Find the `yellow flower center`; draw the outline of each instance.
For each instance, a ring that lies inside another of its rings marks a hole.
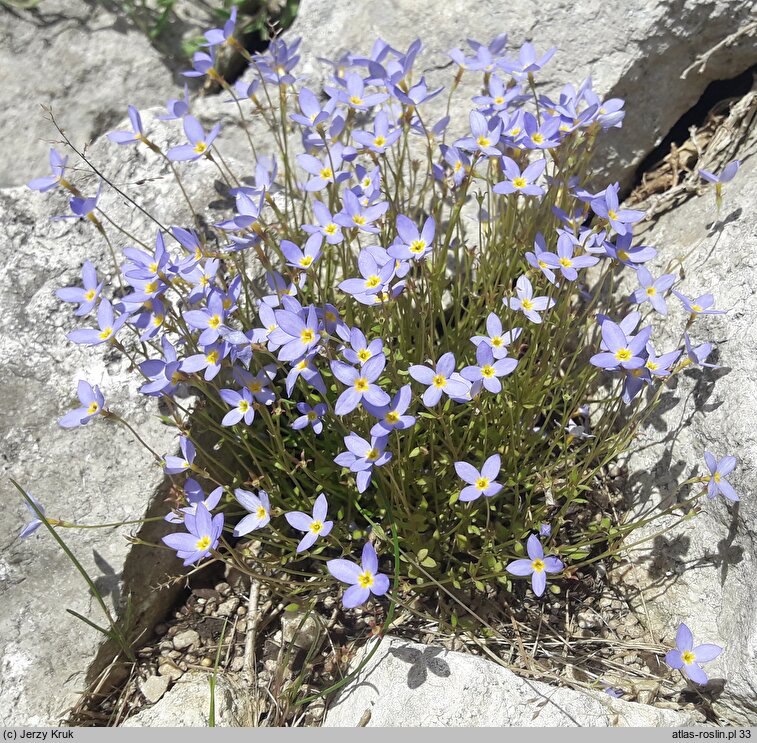
[[[658,369],[659,368],[659,364],[655,362],[651,361],[647,361],[646,364],[646,368],[647,368],[652,371],[654,371]]]
[[[625,261],[629,260],[629,253],[626,251],[622,249],[618,251],[618,255],[619,259]]]
[[[632,356],[630,349],[626,348],[620,348],[615,354],[616,359],[621,362],[629,360]]]
[[[446,383],[446,377],[442,375],[435,375],[432,381],[433,386],[437,388],[443,388]]]
[[[422,253],[426,246],[425,240],[415,240],[410,244],[409,249],[411,252],[417,254]]]
[[[525,310],[531,310],[533,307],[533,302],[527,298],[523,298],[521,301],[522,308]]]
[[[324,228],[324,232],[328,235],[332,235],[332,236],[337,232],[338,228],[338,226],[334,223],[330,223]]]
[[[386,138],[380,135],[375,138],[373,142],[374,146],[379,147],[383,147],[386,143]]]
[[[84,296],[86,301],[91,301],[95,298],[96,294],[95,289],[91,289],[86,292]]]
[[[380,277],[376,275],[373,275],[367,278],[365,284],[367,288],[373,288],[377,286],[381,283]]]
[[[214,350],[207,354],[206,359],[209,365],[214,365],[218,363],[219,359],[219,353]]]
[[[308,362],[304,360],[299,362],[296,366],[296,369],[300,371],[305,370],[308,366]]]
[[[713,476],[715,483],[720,483],[722,477],[720,472],[716,472]]]
[[[238,409],[239,411],[244,413],[248,411],[250,407],[249,402],[243,399],[238,404]]]
[[[153,262],[148,267],[150,272],[155,273],[157,272],[159,267],[157,263]]]
[[[374,583],[374,578],[373,574],[369,571],[364,571],[358,578],[358,583],[361,588],[370,588]]]
[[[323,528],[323,523],[320,521],[312,521],[309,528],[311,532],[317,534],[321,532]]]
[[[493,367],[487,364],[481,367],[481,372],[484,377],[489,378],[493,377],[495,375],[495,371]]]
[[[87,410],[89,414],[93,414],[97,412],[99,410],[99,406],[97,402],[93,401],[88,407]]]
[[[101,331],[99,335],[100,339],[106,340],[111,337],[113,331],[111,327],[107,327]]]
[[[615,220],[617,217],[617,213],[613,210],[608,210],[608,219],[613,220]]]
[[[503,340],[500,336],[496,336],[492,338],[491,337],[491,342],[492,346],[498,348],[503,345],[504,341]]]
[[[268,513],[264,506],[263,507],[262,505],[257,508],[256,512],[256,516],[261,520],[265,518],[268,514]]]
[[[496,105],[500,105],[504,104],[505,100],[503,96],[498,96],[493,99],[494,104]]]
[[[398,422],[400,418],[400,414],[395,411],[389,411],[385,416],[385,421],[390,424],[394,424]]]
[[[369,387],[369,381],[365,378],[357,378],[354,382],[354,389],[359,392],[363,392],[367,391]]]
[[[328,180],[333,178],[333,173],[332,169],[328,167],[324,167],[320,172],[320,175],[323,179]]]
[[[702,311],[702,307],[700,305],[694,304],[690,306],[693,312],[697,313]]]
[[[646,288],[646,294],[649,296],[655,296],[657,291],[655,287],[651,286]]]
[[[353,105],[357,106],[363,104],[363,99],[357,96],[352,96],[349,98],[349,102]]]
[[[477,140],[477,144],[481,147],[489,147],[491,144],[491,140],[486,137],[482,135],[480,136],[479,136]]]
[[[145,285],[145,292],[149,294],[149,293],[153,293],[157,291],[158,287],[158,283],[156,281],[152,281]]]
[[[560,265],[566,268],[568,268],[572,267],[572,260],[568,258],[564,257],[559,259],[559,261]]]
[[[695,654],[691,651],[686,650],[682,652],[681,656],[684,664],[690,664],[695,662]]]
[[[366,455],[366,459],[370,461],[374,461],[379,457],[380,453],[378,449],[377,448],[373,448],[369,450],[369,451]]]
[[[357,356],[361,362],[365,362],[371,358],[371,352],[367,349],[361,349],[357,354]]]
[[[532,135],[532,140],[535,144],[539,144],[543,143],[544,139],[543,135],[537,132]]]
[[[524,188],[527,184],[527,182],[525,178],[521,177],[516,177],[512,182],[514,187],[518,189],[520,189]]]
[[[207,145],[203,142],[198,142],[194,147],[194,151],[199,154],[201,154],[205,152],[207,148]]]
[[[309,421],[315,421],[318,417],[316,412],[311,410],[306,414]]]
[[[490,481],[488,478],[481,477],[476,480],[475,486],[478,490],[483,491],[489,487]]]
[[[311,256],[303,256],[305,257],[301,258],[299,262],[301,266],[305,268],[309,267],[312,263],[313,261],[313,257]]]
[[[218,328],[221,324],[221,319],[219,315],[215,314],[208,321],[208,326],[214,329]]]
[[[200,538],[196,543],[196,549],[199,551],[206,551],[210,547],[211,543],[210,537],[206,535]]]
[[[366,220],[364,216],[361,214],[357,214],[353,216],[353,223],[359,226],[362,226],[366,224]]]
[[[532,563],[532,567],[535,572],[540,573],[544,571],[545,565],[542,560],[537,558]]]
[[[519,135],[521,131],[520,127],[515,127],[510,130],[509,134],[514,137]]]
[[[315,330],[308,328],[306,328],[301,331],[301,341],[304,343],[311,343],[315,338]]]

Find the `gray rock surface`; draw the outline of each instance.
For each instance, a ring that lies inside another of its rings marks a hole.
[[[0,88],[3,98],[0,114],[0,129],[3,133],[0,146],[0,187],[22,184],[46,172],[49,142],[59,140],[57,134],[45,117],[41,105],[51,105],[62,126],[78,146],[83,146],[124,118],[129,102],[139,107],[161,104],[177,92],[174,77],[143,33],[132,26],[122,13],[109,13],[102,4],[78,0],[44,0],[26,11],[5,3],[0,11]]]
[[[327,713],[324,727],[354,727],[370,713],[367,727],[396,726],[460,727],[464,726],[487,727],[520,726],[536,727],[619,726],[679,727],[698,722],[691,714],[618,700],[602,692],[576,691],[527,680],[484,658],[387,637],[381,646],[358,676],[343,689]],[[352,662],[355,669],[361,661],[360,655]]]
[[[159,454],[174,452],[175,432],[157,421],[158,405],[136,394],[140,382],[120,353],[74,346],[64,335],[78,324],[71,307],[54,297],[55,288],[79,284],[82,261],[89,259],[100,269],[112,274],[110,254],[91,224],[73,220],[51,221],[50,216],[67,212],[63,193],[38,194],[21,187],[0,190],[0,205],[6,217],[0,226],[0,450],[0,497],[6,505],[0,535],[0,720],[4,725],[54,725],[90,679],[86,674],[103,637],[64,610],[69,607],[100,625],[105,621],[85,584],[43,528],[23,542],[16,537],[29,515],[8,478],[13,476],[46,507],[48,516],[85,524],[109,523],[141,518],[164,480],[160,468],[128,431],[107,420],[94,420],[82,428],[66,432],[56,421],[78,403],[74,392],[79,378],[100,386],[111,408],[126,418]],[[135,592],[134,614],[137,626],[149,629],[173,594],[152,589],[181,566],[172,555],[142,547],[131,549],[124,536],[137,531],[137,526],[119,529],[63,530],[62,535],[111,603],[119,601],[127,590]],[[94,163],[139,203],[144,205],[164,224],[188,224],[189,212],[172,178],[154,153],[137,153],[102,140],[88,151]],[[151,245],[156,225],[106,187],[100,201],[110,217]],[[187,191],[199,203],[218,202],[211,163],[193,163],[195,178],[187,178]],[[97,184],[78,173],[73,178],[87,195],[94,194]],[[117,250],[132,242],[108,228]],[[164,494],[157,497],[153,514],[165,514]],[[108,662],[108,652],[104,651],[90,673]],[[164,525],[159,521],[152,540],[158,540]],[[210,210],[205,217],[217,222],[219,212]]]
[[[146,708],[124,722],[123,727],[208,727],[211,694],[209,673],[192,672],[187,674],[170,688],[155,705]],[[215,727],[244,727],[250,725],[250,715],[248,702],[241,688],[224,675],[217,676],[214,699],[215,705]]]
[[[682,81],[681,74],[701,56],[755,17],[754,4],[737,0],[654,0],[638,3],[585,0],[578,2],[516,0],[504,3],[499,0],[482,0],[474,5],[467,0],[449,0],[432,7],[414,0],[388,0],[379,4],[368,0],[303,0],[288,37],[302,36],[303,71],[320,70],[316,57],[336,58],[342,50],[367,54],[377,35],[398,49],[406,49],[413,40],[420,37],[426,47],[416,69],[426,72],[429,83],[449,85],[453,73],[447,51],[456,46],[467,50],[466,37],[486,43],[498,33],[509,33],[509,51],[530,39],[541,52],[554,45],[559,51],[537,78],[547,91],[555,92],[567,82],[579,83],[590,74],[596,90],[607,97],[626,98],[628,112],[622,129],[609,132],[599,144],[595,162],[610,177],[628,183],[640,161],[660,142],[679,118],[695,104],[710,81],[731,78],[757,63],[757,48],[752,37],[746,37],[713,53],[702,75],[692,71]],[[437,119],[442,116],[447,99],[445,94],[436,99]],[[478,84],[480,73],[468,73]]]
[[[738,466],[729,479],[742,499],[736,506],[719,496],[716,500],[701,499],[702,513],[671,531],[672,517],[654,523],[632,536],[631,541],[655,534],[653,541],[629,554],[633,565],[626,576],[630,589],[643,588],[646,607],[663,639],[672,643],[679,623],[686,622],[698,642],[712,642],[725,647],[725,653],[706,667],[715,689],[725,686],[714,706],[726,718],[741,723],[757,723],[757,474],[757,390],[754,355],[757,344],[757,312],[755,308],[757,223],[754,208],[757,192],[757,157],[747,158],[733,182],[725,185],[722,212],[716,213],[714,188],[705,188],[702,194],[663,216],[642,237],[644,243],[657,246],[660,253],[649,269],[657,277],[671,260],[684,258],[685,278],[675,288],[691,298],[712,290],[718,308],[730,310],[723,316],[700,316],[689,331],[695,345],[710,340],[718,349],[709,360],[722,368],[685,371],[662,399],[660,411],[642,433],[628,461],[630,494],[638,508],[675,501],[676,485],[690,477],[707,474],[702,452],[707,449],[719,458],[731,453],[738,458]],[[676,298],[669,298],[670,320],[656,323],[655,348],[659,353],[676,347],[687,316]],[[757,130],[743,153],[754,152]],[[686,490],[680,496],[694,495],[695,490]]]

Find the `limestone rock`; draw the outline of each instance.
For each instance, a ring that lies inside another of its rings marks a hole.
[[[329,72],[316,57],[336,58],[344,50],[367,55],[377,35],[397,49],[405,49],[418,37],[425,46],[416,68],[427,75],[429,86],[448,85],[454,75],[447,51],[456,46],[467,50],[466,38],[488,43],[496,34],[509,33],[509,51],[530,39],[540,52],[557,46],[557,53],[537,78],[545,90],[555,93],[568,81],[577,84],[590,74],[596,90],[607,97],[621,97],[627,100],[627,115],[622,129],[609,132],[601,139],[594,163],[607,176],[628,184],[640,162],[670,130],[675,122],[696,103],[710,81],[734,77],[757,62],[757,47],[748,35],[712,54],[702,75],[693,70],[683,80],[680,75],[701,55],[754,19],[752,6],[739,0],[657,0],[641,3],[608,3],[598,0],[567,3],[551,0],[535,3],[528,0],[481,0],[473,8],[468,0],[450,0],[430,7],[415,0],[388,0],[378,5],[367,0],[302,0],[288,37],[302,36],[303,71]],[[444,114],[446,94],[437,98],[429,117],[434,122]],[[468,73],[477,83],[481,80],[479,73]]]
[[[87,525],[141,519],[164,481],[161,469],[127,430],[109,421],[96,419],[80,429],[65,431],[56,421],[78,403],[74,392],[79,378],[100,386],[111,409],[123,416],[160,455],[176,450],[175,431],[159,422],[157,402],[138,395],[139,380],[128,360],[114,349],[89,349],[75,345],[64,337],[69,330],[87,324],[74,318],[72,307],[55,298],[55,288],[79,284],[82,261],[90,258],[103,276],[114,273],[108,249],[91,224],[73,220],[52,221],[50,217],[67,212],[67,200],[62,192],[39,194],[22,187],[0,190],[0,206],[5,216],[0,225],[0,448],[0,494],[6,507],[0,538],[0,718],[5,725],[54,725],[77,698],[91,676],[108,663],[110,650],[106,647],[90,669],[103,636],[64,611],[69,607],[102,626],[105,620],[83,581],[43,528],[23,542],[16,537],[29,515],[8,477],[13,477],[46,507],[48,516]],[[139,546],[132,549],[123,537],[139,529],[135,524],[125,528],[65,530],[61,533],[110,604],[120,604],[130,592],[136,631],[149,631],[175,594],[154,588],[182,567],[172,554]],[[103,173],[165,225],[192,225],[190,212],[164,162],[144,148],[139,152],[101,139],[86,154]],[[114,221],[149,245],[154,241],[156,224],[112,189],[105,187],[100,204]],[[200,161],[186,178],[187,194],[198,204],[215,204],[204,210],[204,219],[217,222],[227,204],[216,192],[213,164]],[[72,177],[86,195],[94,195],[97,184],[78,171]],[[117,251],[134,242],[105,223]],[[157,541],[166,531],[165,523],[149,524],[148,541]],[[155,498],[153,516],[166,514],[163,493]],[[152,117],[144,117],[151,134]]]
[[[177,85],[171,73],[145,35],[130,24],[123,14],[110,12],[100,3],[93,4],[84,0],[46,0],[25,10],[6,4],[0,16],[0,85],[4,104],[0,109],[0,129],[3,133],[0,149],[3,153],[0,169],[0,187],[26,183],[33,177],[46,174],[49,143],[60,139],[47,120],[41,106],[50,104],[61,125],[80,147],[111,128],[124,117],[128,103],[141,107],[163,104],[169,97],[176,97]]]
[[[151,675],[140,685],[140,689],[146,700],[150,703],[155,703],[164,695],[168,688],[171,679],[162,675]]]
[[[460,727],[465,726],[488,727],[525,726],[534,727],[613,726],[677,727],[696,723],[695,717],[691,714],[618,700],[602,692],[576,691],[525,679],[488,660],[472,655],[386,637],[381,646],[358,676],[343,689],[327,713],[324,727],[353,727],[369,716],[367,727],[389,726]],[[359,655],[354,662],[355,668],[361,660]]]
[[[719,458],[731,453],[738,458],[737,468],[729,478],[742,500],[734,505],[720,496],[713,502],[703,498],[701,514],[669,531],[675,519],[666,517],[633,534],[631,542],[661,532],[649,544],[630,553],[629,586],[644,588],[647,608],[664,640],[673,644],[677,626],[684,621],[694,633],[695,641],[720,644],[725,653],[705,667],[717,696],[715,707],[725,718],[740,724],[757,723],[757,454],[757,388],[754,355],[757,344],[757,313],[755,297],[757,282],[757,218],[753,210],[757,193],[757,159],[748,157],[733,182],[725,185],[722,212],[717,214],[713,187],[704,189],[702,194],[664,215],[641,236],[644,243],[658,247],[658,258],[648,266],[655,277],[661,274],[671,260],[683,259],[685,278],[674,287],[690,298],[713,291],[717,308],[729,310],[724,316],[700,316],[689,331],[694,346],[710,340],[717,348],[709,360],[722,368],[686,370],[661,399],[660,413],[654,416],[635,445],[628,461],[628,494],[638,509],[675,502],[677,484],[692,476],[708,474],[703,457],[705,448]],[[676,347],[687,317],[676,297],[669,297],[670,319],[655,323],[654,346],[658,354]],[[743,153],[753,152],[757,131],[753,134]],[[685,490],[680,499],[696,491]]]
[[[144,709],[123,723],[123,727],[208,727],[211,694],[209,673],[192,672],[187,674],[179,681],[154,705]],[[215,704],[215,727],[242,727],[250,725],[248,701],[238,686],[222,674],[217,677],[214,700]]]

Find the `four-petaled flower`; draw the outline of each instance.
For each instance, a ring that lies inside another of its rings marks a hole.
[[[169,547],[177,551],[177,557],[184,560],[184,565],[190,565],[209,555],[211,551],[216,548],[223,529],[224,519],[223,512],[212,516],[204,504],[198,503],[195,515],[186,513],[184,523],[188,533],[178,533],[166,535],[162,540]]]
[[[708,499],[713,499],[720,493],[726,498],[732,501],[739,501],[739,498],[731,484],[725,478],[734,470],[737,461],[734,456],[726,456],[718,461],[710,451],[705,451],[704,456],[706,464],[711,475],[708,482],[707,495]]]
[[[241,392],[230,389],[221,389],[219,393],[221,398],[232,408],[224,417],[220,423],[224,426],[232,426],[243,420],[246,425],[251,425],[255,416],[255,412],[253,396],[249,389],[245,387]]]
[[[693,647],[693,636],[688,626],[682,623],[679,627],[676,636],[676,649],[669,651],[665,657],[665,661],[671,668],[682,671],[686,677],[697,684],[702,685],[708,683],[708,677],[699,664],[711,661],[718,657],[724,649],[714,644],[704,644]]]
[[[99,329],[77,329],[68,333],[67,337],[76,344],[97,345],[111,341],[128,319],[128,314],[124,313],[115,319],[112,306],[109,300],[103,298],[98,306],[97,317]]]
[[[387,576],[378,572],[378,557],[373,546],[368,541],[363,548],[360,565],[352,561],[344,559],[335,559],[327,562],[327,568],[333,577],[343,582],[350,584],[350,588],[346,589],[343,596],[343,603],[346,608],[352,608],[364,603],[371,595],[382,596],[388,591],[390,583]]]
[[[71,428],[84,425],[97,415],[102,414],[105,402],[104,397],[97,385],[93,386],[84,380],[79,380],[77,393],[82,406],[71,411],[62,417],[58,422],[63,428]]]
[[[304,551],[313,545],[318,538],[328,536],[333,526],[333,521],[326,521],[328,506],[326,494],[320,494],[314,504],[312,516],[300,511],[290,512],[284,515],[287,521],[293,528],[306,533],[297,546],[296,552]]]
[[[692,299],[689,298],[675,290],[671,291],[682,303],[687,311],[693,316],[701,314],[713,315],[720,314],[725,314],[728,310],[717,310],[713,308],[715,302],[713,294],[709,293],[704,294]]]
[[[501,392],[502,386],[499,377],[506,376],[513,372],[517,365],[517,360],[511,357],[506,357],[495,360],[492,347],[486,343],[480,343],[476,350],[476,356],[477,364],[465,367],[461,372],[461,376],[472,382],[480,381],[487,390],[495,394]]]
[[[327,408],[325,404],[319,403],[312,407],[308,403],[301,402],[297,404],[297,410],[302,414],[292,422],[292,429],[298,430],[310,425],[316,434],[320,434],[323,429],[323,423],[321,419],[325,415]]]
[[[465,397],[469,390],[464,382],[451,378],[455,368],[455,356],[449,351],[441,356],[433,369],[423,365],[412,365],[408,371],[411,377],[422,384],[428,385],[422,396],[423,404],[430,408],[438,404],[443,392],[450,397],[459,398]]]
[[[507,156],[502,156],[502,164],[506,180],[499,182],[493,186],[493,192],[503,195],[518,193],[529,196],[540,196],[544,195],[544,189],[534,183],[542,174],[546,166],[546,160],[542,159],[531,163],[524,169],[522,173],[516,162]]]
[[[664,292],[671,288],[675,281],[675,274],[664,274],[655,280],[645,266],[639,266],[637,270],[637,277],[641,288],[636,290],[631,296],[631,300],[638,304],[642,304],[648,301],[659,314],[667,315],[667,305],[664,298]]]
[[[539,313],[547,310],[555,305],[555,300],[545,296],[534,297],[532,284],[526,276],[522,274],[516,282],[516,291],[517,297],[503,300],[513,311],[520,311],[530,320],[535,323],[541,323],[542,319]]]
[[[371,358],[358,369],[341,361],[331,361],[331,371],[337,379],[347,386],[337,400],[334,410],[337,415],[345,415],[353,410],[364,400],[374,405],[381,406],[388,404],[390,400],[389,395],[380,388],[376,382],[383,372],[386,363],[386,359],[382,352]]]
[[[388,440],[388,436],[372,436],[370,443],[353,432],[343,438],[348,451],[339,454],[333,461],[340,466],[349,468],[351,472],[356,473],[356,481],[358,492],[362,493],[366,490],[372,479],[372,471],[374,466],[381,467],[392,459],[392,453],[384,451]]]
[[[590,358],[590,363],[601,368],[612,370],[619,368],[630,370],[638,369],[644,366],[645,362],[643,355],[645,347],[651,333],[651,327],[645,328],[636,335],[629,338],[619,325],[609,320],[605,320],[601,327],[603,345],[609,350],[594,355]]]
[[[196,453],[196,448],[189,438],[180,435],[180,449],[183,456],[166,456],[164,460],[164,472],[167,474],[179,474],[192,468]]]
[[[82,267],[82,287],[66,287],[58,289],[55,293],[58,298],[66,302],[75,302],[80,304],[74,313],[77,316],[87,316],[96,305],[105,282],[98,282],[96,270],[92,263],[87,260]]]
[[[186,115],[183,120],[184,130],[189,143],[170,148],[166,154],[169,159],[173,161],[189,161],[196,160],[204,155],[208,154],[216,137],[220,131],[221,125],[217,123],[206,136],[202,126],[197,119],[190,115]]]
[[[560,573],[565,565],[558,558],[551,556],[545,557],[543,547],[537,536],[533,534],[527,539],[527,549],[528,559],[517,559],[506,566],[507,572],[517,576],[531,576],[532,589],[537,596],[542,596],[546,587],[546,573]]]
[[[265,527],[270,522],[270,503],[268,495],[265,490],[260,490],[257,496],[249,491],[237,488],[235,491],[235,496],[237,500],[249,513],[239,521],[232,534],[236,537],[245,535],[252,531]]]
[[[501,459],[499,454],[494,454],[487,458],[479,471],[471,464],[464,462],[455,462],[454,467],[459,477],[469,485],[460,492],[459,500],[465,502],[473,501],[482,496],[491,497],[500,492],[503,486],[496,482],[501,466]]]

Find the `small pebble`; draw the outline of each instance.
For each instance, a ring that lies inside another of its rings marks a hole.
[[[183,671],[181,669],[170,663],[163,663],[158,668],[158,674],[167,678],[174,681],[178,680],[183,675]]]
[[[178,650],[186,649],[194,646],[198,646],[200,641],[200,635],[194,630],[185,630],[173,636],[173,647]]]
[[[167,690],[170,682],[170,678],[166,676],[159,676],[153,675],[148,678],[140,685],[140,689],[146,700],[150,703],[154,704],[162,697]]]
[[[232,660],[230,666],[230,670],[233,672],[239,672],[243,669],[244,665],[244,657],[237,657]]]
[[[237,609],[239,605],[239,599],[235,597],[231,597],[219,605],[217,611],[218,616],[224,617],[228,617],[234,614]]]

